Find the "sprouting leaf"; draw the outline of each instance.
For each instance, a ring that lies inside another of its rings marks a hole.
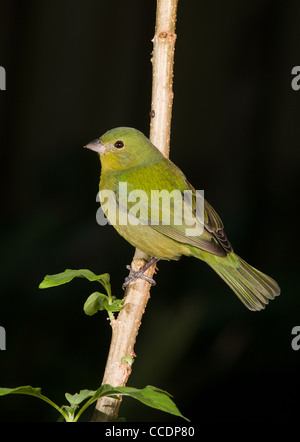
[[[113,296],[109,297],[103,294],[98,292],[93,292],[87,299],[85,303],[83,308],[85,313],[90,316],[94,315],[96,313],[100,310],[100,311],[105,309],[109,312],[116,312],[120,311],[122,307],[123,301],[122,299],[117,299]]]
[[[68,401],[71,405],[72,406],[77,406],[82,402],[88,398],[94,395],[95,392],[94,391],[85,389],[86,390],[82,390],[78,393],[76,393],[73,395],[66,393],[65,396]]]
[[[66,411],[67,415],[67,419],[66,417],[65,420],[69,421],[67,422],[74,421],[74,417],[76,410],[78,407],[78,405],[72,405],[70,406],[64,405],[60,408],[65,411]],[[63,421],[63,417],[61,415],[61,419],[60,417],[59,421]]]
[[[127,355],[125,356],[123,356],[121,360],[122,363],[126,363],[130,366],[132,366],[133,362],[134,364],[134,360],[131,356]]]
[[[109,312],[116,312],[120,311],[123,305],[123,299],[117,299],[113,296],[112,295],[112,300],[111,304],[109,304],[105,305],[105,309]]]
[[[102,310],[106,309],[106,305],[108,305],[108,298],[107,296],[103,294],[98,292],[93,292],[87,299],[85,303],[83,308],[85,313],[90,316],[94,315],[96,313],[100,310]]]
[[[52,275],[46,275],[43,281],[40,283],[39,288],[43,289],[58,286],[69,282],[76,277],[86,278],[90,281],[97,281],[101,283],[108,292],[110,292],[110,274],[106,273],[99,275],[94,274],[94,273],[87,269],[74,270],[70,269],[66,269],[64,272]]]

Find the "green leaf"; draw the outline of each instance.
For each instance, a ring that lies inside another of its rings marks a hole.
[[[46,275],[43,281],[42,281],[38,287],[42,289],[61,285],[69,282],[76,277],[86,278],[90,281],[99,281],[110,294],[110,274],[106,273],[99,275],[94,274],[94,273],[87,269],[74,270],[70,269],[66,269],[64,272],[52,275]]]
[[[109,312],[117,312],[121,310],[123,303],[123,299],[117,299],[113,296],[109,297],[99,292],[93,292],[87,299],[85,303],[83,308],[85,313],[90,316],[94,315],[96,313],[100,310],[101,311],[105,309]]]
[[[41,388],[37,388],[27,385],[29,386],[24,386],[13,388],[0,388],[0,396],[2,396],[10,394],[24,394],[33,396],[38,398],[46,402],[53,407],[63,416],[65,420],[68,420],[68,417],[61,407],[60,407],[47,397],[41,394]]]
[[[118,391],[124,395],[127,395],[136,399],[148,406],[174,415],[179,416],[187,420],[181,413],[171,398],[171,395],[165,391],[152,386],[147,386],[143,389],[139,389],[128,387],[119,387]]]
[[[85,313],[90,316],[91,316],[98,312],[99,310],[103,310],[107,308],[108,302],[108,298],[107,296],[103,294],[98,292],[93,292],[87,299],[85,303],[83,308]]]
[[[100,387],[91,398],[88,402],[89,406],[93,402],[99,398],[105,396],[113,396],[120,395],[129,396],[143,403],[148,406],[174,415],[179,416],[189,421],[187,418],[182,415],[177,407],[171,398],[171,395],[165,391],[152,386],[147,386],[142,389],[133,388],[129,387],[113,387],[107,384]]]
[[[3,396],[9,394],[25,394],[34,396],[39,397],[41,396],[41,388],[37,388],[29,386],[20,386],[22,387],[10,388],[1,388],[0,386],[0,396]]]
[[[68,418],[66,419],[68,422],[76,420],[75,419],[75,414],[76,410],[78,407],[78,405],[76,405],[68,406],[64,405],[60,408],[67,412]]]
[[[113,295],[111,299],[114,300],[109,304],[105,305],[106,310],[110,312],[116,312],[120,311],[123,305],[123,299],[116,299]]]
[[[78,393],[74,393],[76,394],[72,395],[68,393],[65,394],[66,399],[67,399],[71,406],[77,406],[82,402],[88,398],[94,395],[95,391],[84,389],[86,390],[82,390]]]

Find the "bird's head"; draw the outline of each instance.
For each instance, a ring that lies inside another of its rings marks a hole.
[[[129,168],[149,163],[153,159],[158,158],[162,155],[156,147],[152,144],[148,138],[144,136],[141,132],[135,129],[126,127],[120,127],[108,131],[99,138],[88,143],[85,147],[90,149],[99,153],[102,165],[102,169],[109,171],[116,171],[125,170]]]

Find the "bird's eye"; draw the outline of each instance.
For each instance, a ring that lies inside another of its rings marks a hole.
[[[123,147],[124,147],[124,145],[123,141],[119,140],[115,142],[114,145],[115,147],[119,149]]]

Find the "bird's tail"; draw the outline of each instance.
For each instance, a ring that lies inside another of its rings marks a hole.
[[[213,269],[229,286],[244,304],[251,310],[259,310],[264,309],[269,300],[280,294],[280,288],[276,282],[270,277],[254,268],[234,253],[228,253],[226,257],[214,257],[217,259],[206,261]]]

